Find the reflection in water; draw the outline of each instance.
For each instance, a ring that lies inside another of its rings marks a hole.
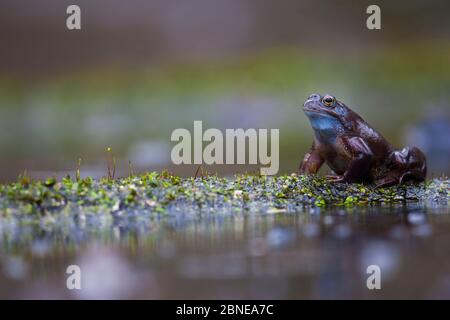
[[[447,206],[429,208],[421,204],[381,207],[309,209],[293,214],[238,214],[231,216],[212,214],[200,218],[178,219],[170,217],[160,219],[138,216],[106,218],[101,215],[82,219],[64,218],[38,225],[25,221],[19,222],[1,217],[0,224],[1,253],[0,298],[105,298],[109,299],[124,298],[381,298],[450,298],[450,212]],[[66,290],[66,267],[71,264],[80,265],[82,274],[82,290]],[[382,289],[377,292],[366,289],[366,267],[373,264],[381,267]]]

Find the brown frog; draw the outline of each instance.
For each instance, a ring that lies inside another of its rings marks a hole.
[[[339,182],[361,182],[374,183],[379,187],[409,182],[419,182],[425,180],[427,168],[425,156],[421,150],[416,147],[406,147],[401,150],[397,150],[378,132],[369,125],[355,112],[331,95],[312,94],[305,102],[303,109],[309,119],[315,135],[313,144],[310,152],[306,154],[299,168],[299,174],[315,174],[325,161],[336,175],[328,176],[329,180]]]

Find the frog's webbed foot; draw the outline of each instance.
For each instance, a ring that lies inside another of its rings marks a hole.
[[[398,184],[399,182],[398,178],[393,177],[391,176],[392,177],[387,177],[379,179],[375,181],[375,186],[376,188],[380,188],[389,187]]]
[[[333,182],[331,183],[340,182],[344,182],[344,180],[345,180],[343,175],[327,175],[325,176],[328,182]]]

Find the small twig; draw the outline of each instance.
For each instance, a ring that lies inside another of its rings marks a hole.
[[[113,181],[115,179],[116,167],[116,160],[114,156],[113,157],[113,173],[112,177]]]
[[[116,160],[112,152],[112,148],[110,147],[109,147],[106,149],[107,153],[107,167],[108,179],[110,180],[114,180],[116,171]]]
[[[130,177],[134,177],[134,173],[133,166],[131,160],[129,160],[129,175]]]
[[[202,165],[199,165],[195,173],[194,179],[196,179],[200,170],[202,167]]]
[[[76,174],[76,181],[79,181],[81,177],[80,170],[82,160],[80,157],[78,160]]]

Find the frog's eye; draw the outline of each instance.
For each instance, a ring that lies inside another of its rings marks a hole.
[[[335,102],[335,98],[333,96],[329,95],[325,95],[322,100],[322,103],[327,106],[332,106]]]

